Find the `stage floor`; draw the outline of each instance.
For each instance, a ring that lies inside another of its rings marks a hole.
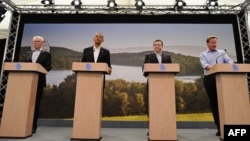
[[[72,127],[55,127],[43,126],[39,126],[38,130],[37,128],[37,133],[33,134],[34,135],[30,137],[25,139],[0,139],[0,141],[70,141],[72,133]],[[101,141],[147,141],[148,139],[147,135],[148,129],[146,128],[102,128],[102,137]],[[220,141],[220,137],[216,136],[215,137],[216,129],[209,129],[203,128],[205,129],[177,129],[177,137],[178,141]]]

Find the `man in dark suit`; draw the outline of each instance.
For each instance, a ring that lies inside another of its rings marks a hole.
[[[153,42],[153,44],[154,52],[150,54],[148,54],[146,55],[144,60],[144,64],[149,63],[160,63],[158,64],[165,63],[172,63],[171,58],[169,55],[162,51],[163,49],[163,41],[158,39]],[[147,114],[149,114],[148,107],[148,83],[147,81],[146,89],[146,93],[144,98],[145,104],[145,109]],[[142,74],[146,77],[149,75],[147,74],[149,73],[145,72]]]
[[[112,71],[111,66],[110,55],[110,51],[102,47],[101,46],[102,42],[104,41],[104,37],[102,33],[96,33],[93,39],[94,43],[94,45],[84,49],[81,61],[84,62],[92,62],[107,63],[108,67],[109,67],[107,71],[108,74],[111,74]]]
[[[149,63],[160,63],[158,64],[165,63],[172,63],[171,58],[169,55],[162,51],[163,47],[163,41],[158,39],[153,42],[154,52],[150,54],[147,54],[145,57],[144,64]],[[148,73],[144,72],[143,74],[146,78],[148,75]]]
[[[172,63],[171,58],[169,55],[162,51],[163,49],[163,41],[158,39],[153,42],[153,44],[154,52],[150,54],[147,54],[145,57],[144,64],[149,63],[160,63],[158,64],[165,63]],[[148,81],[147,83],[147,87],[146,85],[147,89],[146,87],[147,90],[145,98],[146,105],[145,106],[147,114],[148,112]],[[147,74],[149,73],[145,72],[142,74],[146,77],[149,75]]]
[[[51,69],[51,54],[48,52],[42,50],[42,46],[44,42],[44,38],[40,36],[34,36],[32,41],[33,47],[34,45],[34,50],[30,51],[26,53],[25,62],[29,62],[38,63],[42,66],[48,71],[52,70]],[[39,73],[39,77],[38,80],[36,97],[35,108],[34,114],[33,123],[32,133],[35,133],[37,129],[37,122],[39,115],[40,108],[40,104],[42,99],[43,93],[43,89],[46,85],[46,75],[42,73]]]

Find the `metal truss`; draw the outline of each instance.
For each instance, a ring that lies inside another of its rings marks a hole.
[[[15,9],[17,11],[20,13],[41,13],[41,14],[45,13],[64,14],[69,13],[76,14],[74,13],[83,14],[108,14],[112,13],[117,14],[147,14],[145,15],[152,14],[156,15],[159,14],[237,14],[241,10],[240,6],[227,5],[214,7],[203,5],[189,5],[182,8],[184,9],[178,10],[173,6],[175,5],[148,5],[143,7],[143,10],[136,10],[136,7],[132,5],[125,5],[119,6],[113,10],[110,10],[108,6],[102,5],[83,5],[79,8],[75,8],[74,6],[68,5],[53,5],[49,6],[37,5],[17,5]]]
[[[243,61],[247,63],[250,63],[250,51],[249,34],[248,19],[248,15],[250,11],[245,11],[247,12],[242,12],[238,14],[239,28],[240,31],[241,45],[243,53]],[[247,76],[249,92],[250,92],[250,73],[248,73]]]
[[[84,14],[112,14],[110,13],[119,14],[147,14],[145,15],[151,14],[155,15],[160,14],[238,14],[242,9],[242,8],[246,9],[249,5],[248,1],[238,5],[221,5],[214,7],[206,5],[189,5],[185,6],[179,10],[173,5],[145,5],[142,10],[136,10],[136,6],[134,5],[118,5],[114,10],[110,10],[106,5],[82,5],[78,8],[74,8],[76,7],[69,4],[70,5],[47,5],[49,6],[41,5],[16,5],[12,2],[9,0],[2,0],[3,4],[9,9],[13,11],[19,12],[20,14],[25,13],[30,13],[30,14],[34,13],[38,14],[39,13],[43,14],[44,13],[64,14],[69,13],[75,14],[75,13],[79,14],[83,13]]]
[[[243,57],[245,61],[248,61],[250,58],[250,54],[249,39],[249,34],[248,36],[249,30],[247,20],[248,15],[247,12],[245,13],[240,13],[238,14],[239,26],[240,33],[241,39],[242,48],[244,56]]]
[[[13,13],[11,25],[10,24],[9,36],[7,40],[3,62],[7,61],[12,62],[13,62],[14,58],[17,37],[17,33],[19,25],[20,14],[18,13]],[[0,87],[0,116],[1,118],[3,106],[5,95],[6,90],[7,86],[8,76],[8,72],[3,72],[5,71],[1,70]]]

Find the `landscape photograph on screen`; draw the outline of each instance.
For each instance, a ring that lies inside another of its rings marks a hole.
[[[112,74],[105,76],[105,86],[103,100],[103,109],[102,114],[104,119],[107,118],[114,119],[117,117],[126,117],[141,116],[140,120],[147,120],[146,111],[145,106],[149,105],[145,99],[147,78],[144,77],[142,69],[145,55],[153,52],[153,42],[157,39],[163,40],[163,51],[170,55],[173,63],[178,63],[180,66],[180,72],[175,75],[176,103],[176,110],[177,114],[200,114],[202,119],[204,115],[209,120],[212,118],[208,101],[203,85],[203,69],[200,63],[199,56],[201,52],[207,49],[206,42],[207,37],[213,35],[218,37],[217,49],[226,50],[227,54],[236,62],[238,61],[237,56],[236,41],[235,26],[231,23],[217,23],[187,22],[183,23],[179,22],[143,22],[94,22],[78,22],[72,23],[68,22],[32,22],[22,23],[23,26],[19,33],[20,41],[19,61],[22,61],[26,52],[32,49],[32,37],[38,35],[44,37],[45,41],[43,49],[50,52],[52,56],[52,69],[47,75],[47,86],[45,89],[44,96],[41,108],[41,118],[73,118],[76,81],[76,74],[71,70],[72,66],[72,62],[80,62],[84,48],[89,47],[93,45],[93,38],[96,33],[101,32],[104,36],[104,41],[101,46],[110,51],[111,56]]]

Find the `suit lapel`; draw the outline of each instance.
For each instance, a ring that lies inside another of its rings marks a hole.
[[[163,53],[162,56],[162,63],[171,63],[171,59],[170,56],[165,53]]]
[[[27,58],[27,62],[32,62],[32,57],[33,51],[30,51],[28,54],[26,60]]]
[[[162,53],[162,63],[166,63],[167,62],[167,58],[165,53]]]
[[[45,52],[41,51],[36,61],[37,63],[42,62],[39,60],[41,60],[44,54],[44,53]]]
[[[101,62],[103,54],[104,54],[104,52],[103,48],[100,48],[100,50],[97,60],[97,62]]]
[[[151,61],[155,63],[159,63],[155,53],[154,53]]]

